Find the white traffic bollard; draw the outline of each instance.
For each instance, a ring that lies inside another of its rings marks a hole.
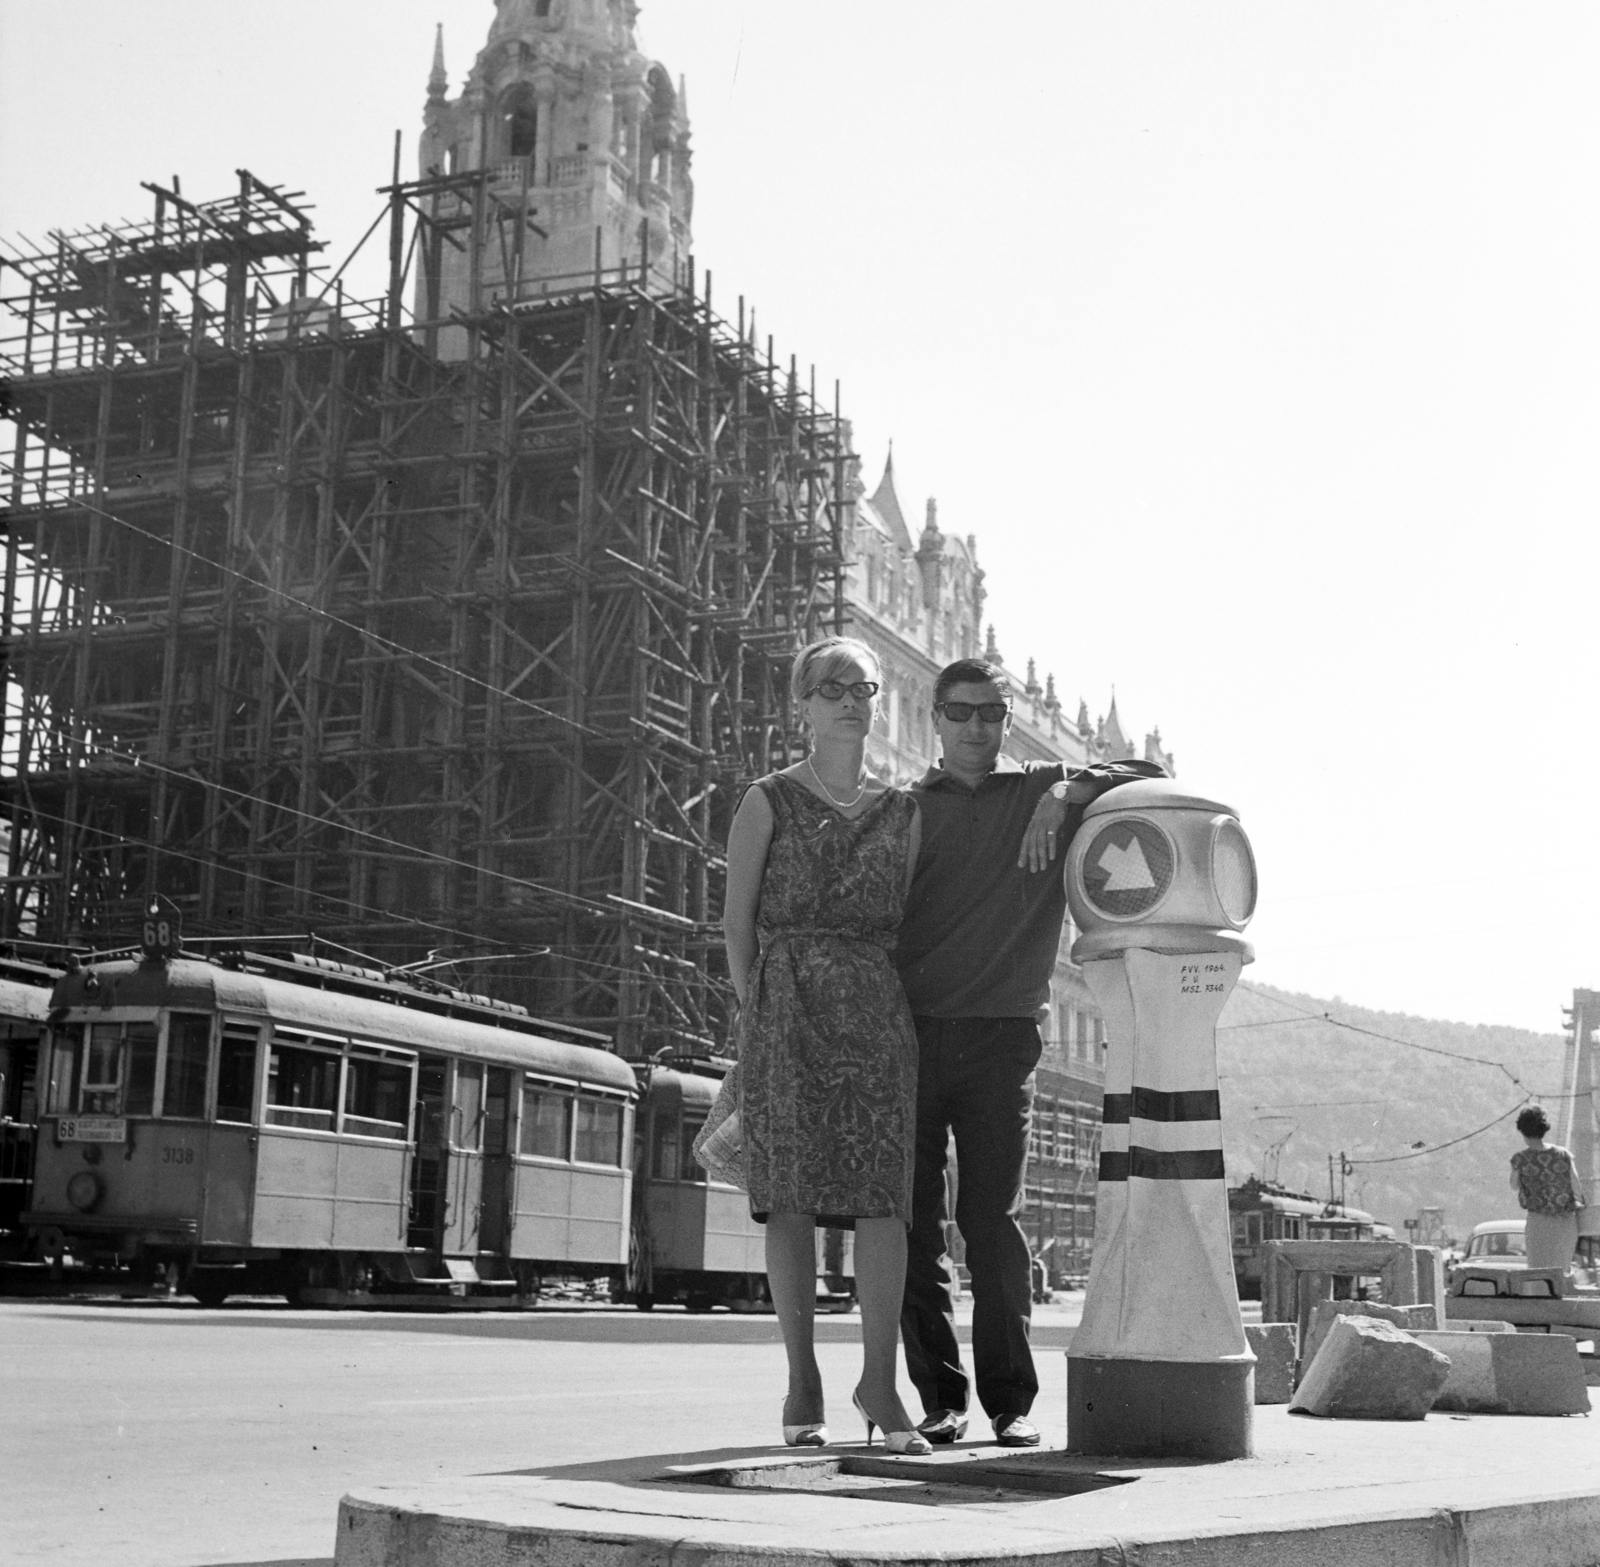
[[[1216,1064],[1216,1021],[1252,949],[1240,934],[1255,908],[1256,872],[1248,841],[1233,811],[1161,779],[1125,784],[1089,805],[1064,870],[1070,910],[1080,934],[1072,950],[1104,1015],[1108,1036],[1104,1114],[1093,1254],[1084,1313],[1068,1354],[1068,1448],[1085,1453],[1231,1458],[1251,1455],[1254,1361],[1243,1331],[1232,1263]]]

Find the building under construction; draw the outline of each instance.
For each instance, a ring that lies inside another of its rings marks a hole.
[[[2,262],[11,455],[5,596],[6,684],[0,810],[9,821],[3,935],[102,946],[127,942],[152,891],[174,900],[190,937],[309,933],[395,964],[474,959],[450,978],[614,1034],[623,1053],[715,1049],[724,1038],[720,961],[721,849],[739,782],[789,758],[788,654],[840,620],[848,451],[839,412],[757,346],[743,310],[722,321],[691,261],[651,262],[649,230],[614,264],[597,229],[592,270],[559,278],[531,263],[546,228],[526,157],[388,188],[389,287],[376,303],[353,303],[317,264],[320,247],[299,198],[241,171],[237,193],[206,202],[152,185],[149,221],[70,234]]]

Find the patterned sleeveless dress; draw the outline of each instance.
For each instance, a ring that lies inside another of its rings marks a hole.
[[[763,1221],[769,1213],[813,1214],[825,1223],[849,1227],[857,1217],[911,1217],[918,1045],[910,1010],[889,954],[902,916],[909,838],[917,808],[907,793],[890,788],[854,819],[846,818],[792,779],[776,773],[757,781],[772,809],[773,829],[756,917],[760,946],[738,1022],[740,1111],[752,1213]]]

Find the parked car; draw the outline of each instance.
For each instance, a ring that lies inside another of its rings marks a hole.
[[[1471,1233],[1462,1262],[1466,1265],[1520,1267],[1526,1266],[1525,1220],[1521,1219],[1488,1221],[1475,1226]]]

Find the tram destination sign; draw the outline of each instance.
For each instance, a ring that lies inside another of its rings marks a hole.
[[[57,1141],[64,1143],[126,1143],[127,1125],[125,1118],[100,1116],[60,1117],[57,1123]]]

